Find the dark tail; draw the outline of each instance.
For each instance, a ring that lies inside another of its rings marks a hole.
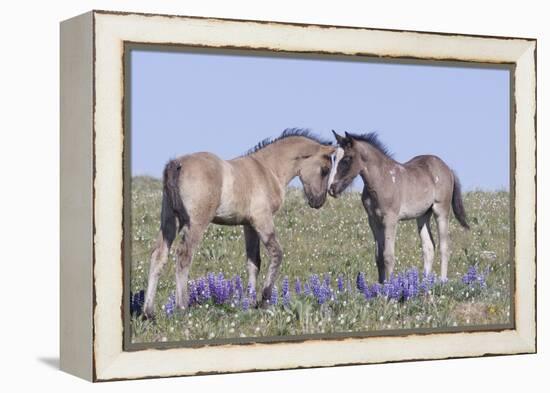
[[[163,196],[161,214],[161,229],[164,239],[171,245],[177,233],[182,229],[183,225],[189,221],[189,217],[185,208],[179,192],[178,182],[181,169],[181,164],[175,160],[171,160],[166,164],[163,175]],[[179,223],[176,230],[176,218]]]
[[[452,200],[452,207],[455,217],[464,228],[469,230],[470,228],[466,220],[466,215],[463,203],[461,192],[461,186],[457,175],[453,171],[454,182]]]

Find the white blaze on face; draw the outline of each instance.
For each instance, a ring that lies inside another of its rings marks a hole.
[[[344,154],[344,150],[340,147],[338,147],[335,154],[335,158],[332,167],[328,182],[328,186],[329,188],[334,179],[337,169],[338,164],[342,158]]]

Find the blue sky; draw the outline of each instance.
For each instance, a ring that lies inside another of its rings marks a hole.
[[[307,128],[320,135],[332,139],[331,129],[358,133],[376,131],[398,161],[403,162],[419,154],[436,154],[457,172],[465,189],[509,189],[509,71],[503,69],[337,60],[333,58],[300,58],[188,52],[131,50],[131,89],[132,175],[146,175],[161,177],[163,166],[170,158],[197,151],[210,151],[226,159],[240,155],[262,139],[279,135],[287,127]]]

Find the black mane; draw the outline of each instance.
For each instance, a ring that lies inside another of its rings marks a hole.
[[[309,129],[293,128],[288,128],[283,131],[281,135],[275,138],[266,138],[261,141],[252,148],[247,151],[244,155],[249,155],[254,153],[258,151],[271,144],[289,137],[297,136],[304,137],[323,145],[332,145],[331,141],[324,139],[313,133]]]
[[[373,132],[361,134],[348,133],[346,133],[354,139],[365,142],[369,144],[378,150],[386,156],[392,158],[392,154],[383,142],[381,142],[376,132]]]

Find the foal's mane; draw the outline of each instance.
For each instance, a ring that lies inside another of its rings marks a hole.
[[[347,134],[356,140],[360,141],[365,142],[372,146],[389,158],[392,158],[393,154],[389,150],[385,144],[379,139],[378,134],[374,132],[360,134],[348,133]]]
[[[261,141],[254,146],[245,153],[245,155],[249,155],[254,153],[266,147],[267,146],[284,139],[295,136],[304,137],[311,140],[323,145],[327,146],[332,145],[331,141],[324,139],[313,133],[309,129],[293,128],[286,128],[279,137],[271,138],[266,138]]]

